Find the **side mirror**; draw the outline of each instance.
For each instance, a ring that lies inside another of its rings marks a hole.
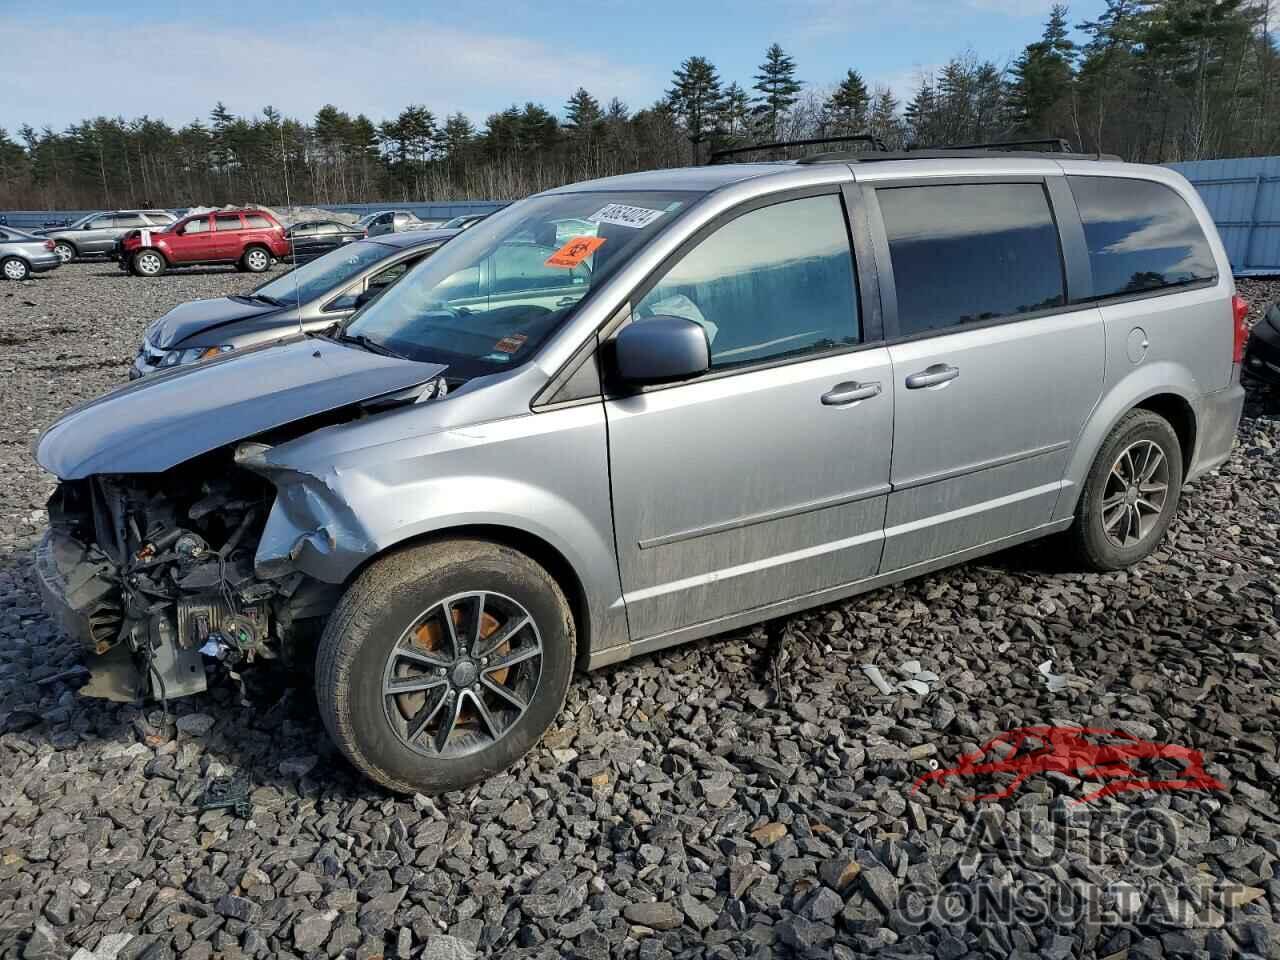
[[[633,385],[655,384],[686,379],[707,372],[710,368],[709,342],[704,328],[692,320],[674,316],[656,316],[651,318],[632,322],[622,329],[614,341],[614,365],[620,380]]]

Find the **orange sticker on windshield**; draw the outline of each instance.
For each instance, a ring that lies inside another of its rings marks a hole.
[[[499,352],[506,354],[513,354],[519,351],[528,338],[522,334],[511,334],[498,341],[495,345],[494,349]]]
[[[580,264],[604,244],[607,237],[579,236],[570,239],[566,244],[545,261],[545,266],[553,267],[572,268]]]

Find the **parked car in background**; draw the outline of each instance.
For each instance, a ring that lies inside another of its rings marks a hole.
[[[356,221],[356,226],[365,229],[369,237],[379,236],[383,234],[423,228],[428,225],[409,210],[387,210],[367,214]]]
[[[7,280],[25,280],[33,273],[51,271],[61,265],[62,261],[54,251],[54,241],[8,226],[0,226],[0,276]]]
[[[243,271],[258,273],[266,271],[274,260],[288,256],[289,244],[282,225],[264,210],[248,209],[239,211],[215,211],[189,216],[160,231],[144,229],[131,231],[118,241],[115,255],[122,268],[136,275],[147,277],[158,276],[171,266],[230,263]]]
[[[442,224],[442,228],[449,229],[465,230],[487,218],[490,214],[474,214],[458,216],[449,220]]]
[[[369,233],[362,227],[335,221],[305,221],[294,224],[286,229],[285,234],[290,243],[290,254],[288,259],[295,263],[302,263],[349,243],[366,238]]]
[[[50,608],[92,652],[119,646],[155,696],[199,692],[209,672],[295,655],[318,633],[313,687],[326,730],[357,769],[394,791],[436,793],[460,789],[510,766],[532,749],[560,713],[576,667],[594,668],[876,589],[1051,534],[1082,569],[1119,570],[1140,562],[1161,544],[1185,485],[1229,459],[1245,396],[1239,382],[1247,313],[1213,222],[1192,185],[1171,169],[1071,155],[959,151],[833,154],[798,161],[651,171],[562,187],[518,202],[453,239],[329,337],[298,338],[151,377],[73,409],[38,439],[36,459],[61,481],[49,503],[50,530],[37,552],[37,573]]]
[[[1246,351],[1244,366],[1245,372],[1260,381],[1280,387],[1280,304],[1271,304],[1251,331]]]
[[[119,210],[95,213],[82,217],[66,226],[41,230],[39,234],[54,240],[55,251],[64,263],[83,257],[108,256],[112,253],[117,240],[133,229],[146,229],[161,230],[173,224],[178,218],[170,212],[161,210]]]
[[[199,362],[302,332],[318,331],[344,321],[354,310],[377,297],[415,265],[426,258],[459,231],[413,231],[350,243],[262,284],[247,295],[197,300],[176,307],[149,325],[129,376],[133,379],[178,366]]]

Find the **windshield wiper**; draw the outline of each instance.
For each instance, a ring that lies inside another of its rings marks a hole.
[[[365,349],[370,352],[402,360],[408,360],[409,358],[397,352],[378,341],[372,339],[365,334],[350,335],[345,333],[336,338],[338,342],[353,343]]]

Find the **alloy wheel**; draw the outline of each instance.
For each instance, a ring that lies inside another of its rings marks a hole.
[[[67,244],[61,243],[56,245],[54,251],[57,255],[63,264],[70,263],[74,258],[74,250]]]
[[[541,679],[543,652],[541,634],[532,616],[521,604],[507,596],[486,590],[452,595],[418,616],[401,635],[387,657],[382,684],[383,713],[398,739],[411,750],[431,758],[457,758],[483,749],[503,738],[530,707]]]
[[[1169,496],[1169,466],[1167,456],[1157,443],[1144,439],[1135,442],[1122,451],[1112,465],[1104,491],[1101,506],[1103,531],[1112,544],[1123,549],[1128,549],[1142,542],[1158,524]]]
[[[266,254],[260,250],[253,250],[248,253],[246,259],[250,268],[255,271],[263,271],[270,265]]]
[[[161,263],[159,256],[155,254],[143,254],[138,259],[137,264],[139,272],[149,276],[160,273]]]

